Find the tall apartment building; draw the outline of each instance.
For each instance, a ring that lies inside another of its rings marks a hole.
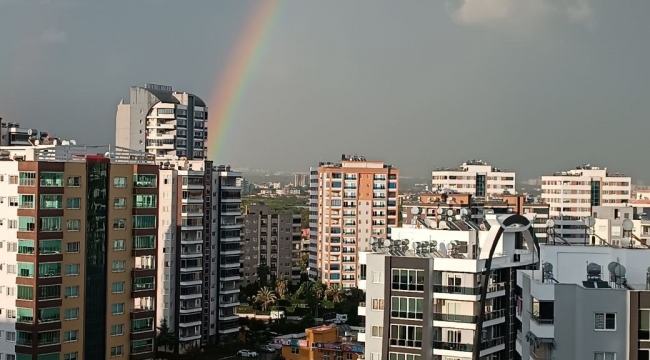
[[[398,226],[398,196],[399,170],[380,161],[368,161],[365,157],[344,155],[339,163],[321,163],[317,171],[317,204],[310,201],[311,213],[317,213],[317,272],[322,282],[328,285],[336,284],[345,287],[356,287],[360,275],[358,264],[358,250],[370,248],[370,238],[375,237],[388,237],[391,227]]]
[[[319,180],[318,167],[310,167],[309,184],[309,246],[308,269],[309,279],[315,279],[319,276],[318,269],[317,253],[318,251],[318,222],[319,217],[318,212],[319,208],[318,203],[319,195]]]
[[[309,174],[301,173],[298,173],[294,174],[294,183],[293,185],[297,187],[306,187],[308,184],[310,178]]]
[[[650,285],[650,274],[647,269],[650,265],[650,248],[625,248],[617,246],[572,244],[541,245],[542,270],[519,271],[517,275],[517,348],[518,359],[590,359],[599,360],[631,359],[646,360],[650,359]]]
[[[613,174],[608,172],[606,168],[595,167],[587,164],[579,166],[571,170],[542,177],[542,199],[550,205],[550,215],[555,221],[555,234],[569,242],[583,242],[585,234],[584,219],[591,215],[593,206],[616,206],[629,201],[631,194],[631,178],[619,173]]]
[[[268,205],[261,203],[246,206],[244,218],[244,231],[242,245],[242,254],[240,272],[243,284],[253,283],[259,280],[257,270],[259,266],[263,265],[268,267],[270,271],[270,277],[277,279],[283,276],[289,281],[295,283],[300,282],[301,268],[301,214],[282,214],[273,213]],[[269,277],[268,281],[273,280]]]
[[[234,311],[239,302],[240,233],[242,225],[241,209],[241,191],[236,183],[241,174],[232,172],[229,166],[214,166],[210,160],[178,160],[166,162],[160,165],[160,208],[158,237],[162,240],[158,250],[158,265],[161,270],[157,306],[157,321],[165,320],[179,341],[179,352],[227,337],[239,331],[238,318]]]
[[[536,215],[533,226],[538,239],[540,243],[545,243],[548,235],[547,222],[549,218],[549,205],[521,195],[505,194],[489,199],[475,197],[470,194],[466,194],[447,191],[423,193],[413,199],[402,200],[402,222],[404,228],[429,229],[440,228],[449,217],[459,220],[464,218],[479,224],[490,214],[518,214],[522,215],[531,213]]]
[[[2,236],[2,266],[0,273],[3,318],[0,327],[6,341],[0,342],[0,351],[6,359],[72,359],[126,357],[133,359],[153,359],[154,355],[156,276],[155,266],[158,168],[152,158],[143,153],[118,148],[83,146],[23,146],[0,147],[0,232]]]
[[[359,315],[365,316],[365,336],[359,334],[365,345],[367,359],[407,359],[422,360],[477,359],[472,355],[476,330],[483,332],[479,359],[514,359],[516,339],[515,315],[516,305],[515,293],[517,269],[533,269],[537,255],[530,251],[530,244],[526,247],[522,238],[529,226],[509,227],[503,224],[511,215],[490,215],[481,227],[470,221],[452,219],[448,230],[423,230],[421,234],[410,234],[409,242],[394,233],[392,240],[377,239],[374,243],[372,251],[360,253],[360,265],[363,277],[359,287],[366,292],[366,300],[359,308]],[[482,280],[491,247],[495,242],[496,247],[488,280],[482,328],[477,330],[481,307]]]
[[[118,106],[116,118],[116,145],[123,147],[153,154],[159,159],[173,159],[177,157],[185,157],[189,159],[206,159],[208,131],[207,125],[208,115],[208,109],[204,101],[194,94],[174,91],[171,86],[147,84],[143,87],[134,86],[130,88],[130,103],[125,103],[123,99]]]
[[[468,160],[457,169],[445,168],[437,168],[432,173],[432,190],[443,189],[450,189],[462,193],[471,194],[476,197],[490,197],[502,195],[504,192],[512,194],[516,193],[515,183],[516,177],[515,172],[511,172],[506,169],[502,169],[491,166],[482,160]]]

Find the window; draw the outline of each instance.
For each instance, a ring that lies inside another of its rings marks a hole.
[[[71,232],[74,231],[80,231],[81,224],[81,220],[67,220],[66,223],[66,230]]]
[[[124,331],[123,332],[124,325],[122,324],[118,324],[120,325],[112,325],[111,328],[111,336],[118,336],[123,335]]]
[[[36,181],[36,173],[34,172],[19,172],[19,185],[22,186],[34,186]]]
[[[156,216],[154,215],[134,215],[133,218],[133,228],[136,229],[152,229],[156,228]]]
[[[423,319],[423,305],[424,301],[422,298],[402,297],[393,296],[391,299],[391,317],[395,318],[412,319]]]
[[[41,346],[55,344],[60,342],[60,332],[59,330],[56,330],[52,331],[38,332],[38,345]]]
[[[41,195],[40,198],[40,209],[62,209],[63,207],[63,196],[61,195]]]
[[[384,310],[384,299],[372,299],[372,310],[377,311]]]
[[[113,229],[116,230],[124,230],[126,227],[126,219],[120,218],[122,219],[114,219],[113,224]]]
[[[73,286],[69,287],[66,287],[65,290],[65,297],[68,298],[78,297],[79,295],[79,286]]]
[[[114,209],[125,209],[127,205],[126,200],[126,198],[115,198],[114,201]]]
[[[7,252],[17,252],[18,244],[17,242],[9,242],[8,240],[7,245]]]
[[[33,195],[20,195],[19,198],[19,208],[24,209],[34,209],[35,207],[35,196]]]
[[[77,176],[67,177],[67,186],[70,187],[80,187],[81,185],[81,177]]]
[[[115,303],[111,305],[111,313],[112,315],[123,314],[124,312],[124,303]]]
[[[136,249],[151,249],[155,248],[155,238],[157,238],[153,235],[148,235],[144,236],[137,236],[133,237],[133,248]]]
[[[616,313],[595,313],[595,331],[616,331]]]
[[[80,251],[80,242],[71,242],[66,244],[66,252],[69,253],[79,253]]]
[[[53,277],[57,277],[61,276],[61,262],[51,262],[47,263],[38,263],[38,277],[41,278]]]
[[[113,282],[112,285],[111,292],[115,294],[116,293],[123,293],[125,290],[125,282],[121,281],[123,282]]]
[[[139,340],[135,340],[131,341],[131,353],[132,355],[149,352],[153,351],[153,338],[149,339]]]
[[[155,188],[157,185],[157,175],[153,174],[134,174],[133,178],[134,186],[134,187],[147,188]]]
[[[7,309],[6,314],[6,318],[9,319],[15,319],[17,314],[16,315],[17,311],[15,310]]]
[[[383,276],[381,271],[373,271],[372,274],[372,283],[379,284],[383,284],[384,282]]]
[[[383,326],[372,326],[371,329],[371,336],[376,338],[380,338],[383,337]]]
[[[17,262],[18,268],[18,272],[17,276],[19,277],[32,278],[34,277],[34,265],[35,264],[31,263]]]
[[[111,354],[111,357],[118,357],[123,355],[123,346],[120,345],[120,346],[111,347],[110,350]]]
[[[616,360],[616,353],[612,352],[595,352],[594,355],[594,360]]]
[[[38,246],[39,248],[39,255],[43,255],[60,254],[61,252],[61,240],[39,240]]]
[[[148,331],[150,331],[154,329],[154,322],[153,318],[146,318],[144,319],[140,319],[132,320],[131,323],[131,332],[134,333]]]
[[[38,289],[38,301],[42,300],[59,299],[61,298],[61,285],[47,285],[43,286],[39,286]],[[78,288],[77,291],[78,293]]]
[[[63,173],[47,172],[41,172],[40,175],[40,186],[43,187],[63,187]]]
[[[16,220],[10,219],[8,222],[8,228],[11,229],[17,229],[18,227],[18,221]]]
[[[72,197],[74,198],[67,198],[66,201],[66,209],[80,209],[81,207],[81,198],[77,197]]]
[[[133,198],[133,206],[136,208],[154,208],[156,207],[157,197],[156,195],[134,195]]]
[[[19,239],[18,242],[18,253],[21,254],[25,254],[29,255],[34,254],[35,250],[34,244],[34,240],[24,239]]]
[[[73,353],[68,353],[64,354],[63,360],[78,360],[78,353],[76,352],[71,352]]]
[[[67,265],[66,266],[65,275],[68,276],[74,276],[79,275],[79,271],[80,265],[78,264],[69,264]]]
[[[56,307],[54,308],[42,308],[38,310],[38,323],[55,322],[60,321],[60,308]]]
[[[31,308],[17,308],[17,321],[18,323],[22,323],[33,324],[34,318],[34,310]]]
[[[390,352],[389,355],[389,360],[420,360],[422,356],[418,355],[402,353]],[[446,360],[458,360],[457,358],[453,358],[447,357]]]
[[[35,221],[34,217],[21,217],[23,216],[19,217],[18,231],[28,232],[32,232],[35,231]]]
[[[125,249],[125,240],[114,240],[113,243],[113,251],[124,251]]]
[[[295,347],[292,347],[291,349],[291,353],[294,354],[298,354],[300,353],[300,349]]]
[[[424,270],[397,269],[392,269],[392,290],[413,291],[424,291]]]
[[[157,115],[166,114],[175,114],[174,109],[170,108],[161,108],[157,109]]]
[[[16,274],[17,270],[17,266],[15,265],[7,265],[7,273],[10,274]]]
[[[125,261],[113,261],[112,264],[112,272],[124,272],[125,270],[126,264],[125,266]]]
[[[409,347],[422,348],[422,326],[402,325],[391,325],[390,336],[390,345],[395,346]]]
[[[76,330],[72,330],[74,331],[66,331],[64,334],[64,341],[67,342],[73,342],[78,340],[78,331]]]
[[[113,183],[114,181],[114,187],[117,188],[126,188],[127,186],[127,178],[125,177],[115,177]]]
[[[73,320],[78,319],[79,313],[79,308],[68,308],[70,309],[65,309],[64,316],[65,316],[65,320]]]
[[[9,342],[15,342],[16,340],[16,333],[11,331],[7,331],[6,336],[6,340]]]
[[[20,300],[27,300],[29,301],[33,300],[33,287],[31,286],[21,285],[17,285],[17,299]]]
[[[43,232],[58,232],[62,231],[62,219],[59,217],[41,217],[40,220],[40,231]]]

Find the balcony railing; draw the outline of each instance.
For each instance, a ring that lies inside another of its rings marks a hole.
[[[471,287],[453,286],[433,284],[434,292],[443,293],[457,294],[468,295],[479,295],[482,290],[482,286]],[[505,290],[505,283],[495,283],[488,286],[488,293],[498,291]]]
[[[544,318],[540,318],[539,314],[531,312],[531,319],[540,325],[553,325],[554,323],[554,319]]]
[[[467,344],[439,341],[435,340],[433,343],[433,349],[441,349],[454,351],[471,352],[473,351],[473,344]],[[504,344],[504,337],[500,337],[485,341],[481,343],[481,350],[488,349],[499,345]]]

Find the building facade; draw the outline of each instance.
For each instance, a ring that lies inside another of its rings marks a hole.
[[[298,174],[294,174],[294,181],[293,185],[296,187],[307,187],[309,183],[310,176],[309,174],[301,173],[296,173]]]
[[[648,359],[650,348],[650,309],[650,288],[648,271],[650,248],[624,248],[619,246],[574,244],[570,246],[557,243],[541,246],[542,269],[534,271],[519,271],[517,275],[517,349],[518,359],[596,359],[600,360],[625,359],[643,360]]]
[[[143,153],[117,148],[82,146],[41,146],[21,147],[13,146],[0,149],[0,176],[2,224],[0,230],[4,235],[2,290],[6,296],[2,306],[7,318],[0,326],[7,340],[0,345],[0,351],[6,359],[71,359],[123,357],[134,359],[154,359],[155,301],[157,285],[156,253],[158,168],[152,158]]]
[[[350,360],[357,360],[363,357],[364,349],[363,345],[346,336],[346,334],[334,325],[332,326],[324,325],[305,329],[304,336],[294,337],[290,339],[284,339],[276,338],[276,342],[283,346],[281,352],[283,358],[290,360],[330,360],[341,359]]]
[[[317,194],[316,204],[310,201],[310,205],[315,205],[311,211],[317,218],[316,237],[317,247],[316,251],[318,276],[328,286],[334,284],[344,287],[356,287],[359,279],[358,250],[369,248],[371,237],[388,237],[391,227],[398,226],[398,216],[399,170],[380,161],[368,161],[364,157],[343,155],[339,163],[321,163],[317,171]]]
[[[571,170],[542,177],[542,199],[551,206],[549,216],[555,220],[555,234],[569,242],[584,242],[585,232],[584,219],[592,214],[592,206],[616,206],[628,202],[631,196],[631,178],[622,174],[613,174],[608,172],[606,168],[601,168],[588,165],[582,165]]]
[[[130,88],[130,102],[126,103],[122,100],[118,106],[116,118],[116,145],[127,148],[145,152],[155,155],[157,159],[174,159],[178,157],[184,157],[188,159],[206,159],[208,131],[207,125],[208,115],[208,109],[204,101],[194,94],[174,91],[170,86],[148,84],[143,87],[134,86]]]
[[[492,245],[497,242],[487,289],[480,355],[480,359],[513,359],[515,355],[515,292],[516,270],[530,268],[536,263],[535,256],[524,244],[521,237],[530,225],[506,231],[499,237],[499,229],[504,228],[503,221],[512,215],[493,215],[488,217],[484,229],[469,221],[454,221],[448,230],[433,230],[424,238],[400,239],[399,233],[394,233],[391,240],[382,239],[375,243],[372,252],[361,252],[361,270],[364,275],[359,287],[366,292],[366,300],[359,308],[359,315],[365,316],[365,346],[367,359],[402,359],[425,360],[471,359],[477,323],[480,314],[481,280]]]
[[[244,214],[244,231],[242,245],[242,254],[240,271],[243,285],[259,281],[258,266],[267,266],[269,270],[267,281],[284,277],[287,281],[295,283],[300,282],[301,268],[301,214],[281,214],[273,213],[268,205],[261,204],[251,204],[246,207]]]
[[[179,160],[163,163],[160,167],[161,183],[160,188],[161,198],[158,236],[164,241],[159,248],[158,253],[162,284],[159,290],[158,311],[158,322],[165,320],[174,334],[179,340],[178,352],[219,340],[238,331],[237,317],[233,310],[239,303],[239,288],[240,234],[242,226],[241,209],[241,191],[236,182],[241,174],[232,172],[229,167],[221,166],[215,167],[210,160]]]
[[[493,167],[481,160],[468,160],[457,169],[443,168],[435,169],[432,173],[432,190],[443,189],[450,189],[460,193],[471,194],[476,197],[483,198],[488,198],[505,193],[515,194],[516,178],[515,173],[504,169]]]

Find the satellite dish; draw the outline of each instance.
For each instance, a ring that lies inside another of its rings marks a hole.
[[[549,219],[548,221],[547,219],[546,226],[549,228],[554,228],[556,224],[554,220],[553,219]]]
[[[373,237],[371,238],[370,239],[370,243],[371,245],[375,245],[377,241],[377,239]]]
[[[452,209],[448,209],[447,212],[447,216],[451,217],[452,216],[454,215],[454,210]]]
[[[33,130],[32,129],[28,129],[27,132],[27,134],[31,136],[32,134],[33,136]]]
[[[431,241],[430,244],[432,247],[437,247],[438,244],[437,241]]]
[[[390,241],[392,240],[386,239],[383,241],[383,245],[386,247],[391,246],[392,242]]]
[[[466,216],[469,214],[469,210],[466,208],[462,208],[461,211],[461,215]]]
[[[402,245],[406,245],[405,246],[409,244],[411,242],[407,239],[403,239],[405,240],[402,240]]]
[[[596,219],[590,216],[584,219],[585,225],[588,227],[593,227],[595,225],[596,221]]]
[[[443,215],[442,214],[438,214],[440,215],[437,215],[438,220],[441,221],[443,219]]]
[[[69,141],[63,140],[61,143],[61,145],[66,145],[66,146],[70,144]]]
[[[629,247],[630,243],[630,239],[628,238],[621,238],[621,246],[624,247]]]
[[[628,231],[629,231],[633,230],[634,226],[634,225],[633,221],[629,219],[625,219],[622,224],[623,230]]]
[[[411,214],[415,215],[420,214],[421,211],[419,207],[411,207]]]
[[[71,140],[68,142],[72,145],[76,145],[76,143],[77,145],[76,140]]]
[[[547,262],[547,263],[544,264],[544,271],[551,272],[552,272],[553,268],[553,265],[552,264]]]
[[[40,141],[38,140],[36,140],[34,141],[35,145],[39,145],[40,143]]]

